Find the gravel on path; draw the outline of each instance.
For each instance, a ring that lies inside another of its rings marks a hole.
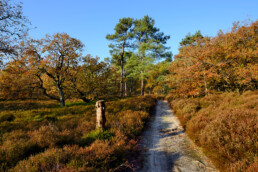
[[[195,146],[187,136],[183,128],[177,118],[170,109],[169,104],[165,101],[158,101],[156,106],[156,110],[155,115],[151,116],[151,118],[146,129],[143,133],[142,137],[139,143],[139,148],[142,150],[139,157],[140,160],[136,160],[142,162],[141,165],[137,165],[135,170],[141,172],[207,172],[213,172],[218,171],[210,162],[208,158],[204,156],[200,149]]]

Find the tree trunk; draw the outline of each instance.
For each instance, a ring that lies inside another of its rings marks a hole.
[[[120,97],[123,97],[123,63],[121,59],[121,70],[120,83]]]
[[[132,92],[132,79],[129,79],[129,95],[131,98]]]
[[[124,49],[125,41],[122,45],[122,49],[121,60],[121,65],[120,63],[121,67],[121,71],[120,86],[120,97],[123,97],[123,67],[124,63],[123,65],[124,55]]]
[[[144,96],[144,78],[143,74],[144,72],[142,68],[141,75],[141,96]],[[143,61],[144,63],[145,53],[146,52],[143,52],[142,59],[141,58],[142,64],[144,64]]]
[[[125,89],[125,97],[127,97],[127,85],[126,72],[125,73],[125,87],[124,85]]]
[[[58,83],[57,86],[59,92],[60,100],[60,104],[62,107],[65,106],[65,100],[63,90],[62,88]]]
[[[140,73],[142,73],[141,80],[141,96],[144,96],[144,81],[143,72]]]
[[[85,102],[88,103],[90,102],[90,99],[88,99],[85,97],[80,98]]]

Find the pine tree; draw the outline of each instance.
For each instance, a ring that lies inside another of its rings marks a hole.
[[[169,48],[164,46],[166,43],[169,38],[170,40],[170,36],[167,36],[157,28],[153,25],[155,25],[155,21],[147,15],[144,18],[137,20],[134,21],[134,29],[133,27],[134,35],[136,41],[134,45],[138,48],[138,55],[140,64],[139,64],[141,80],[141,95],[144,95],[144,83],[147,72],[147,69],[150,64],[156,59],[158,59],[164,57],[171,57],[172,53],[167,51]]]
[[[114,42],[109,45],[110,49],[111,48],[110,52],[112,56],[112,60],[117,62],[120,63],[121,72],[120,79],[120,97],[124,96],[123,95],[123,83],[124,71],[125,53],[125,49],[130,47],[129,41],[132,37],[133,35],[131,31],[131,28],[133,24],[133,19],[128,17],[129,18],[123,18],[118,21],[120,22],[116,24],[115,29],[114,27],[115,33],[113,34],[108,34],[105,38],[109,40]]]

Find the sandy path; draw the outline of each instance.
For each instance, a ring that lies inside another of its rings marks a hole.
[[[141,166],[136,167],[136,171],[142,172],[164,172],[168,171],[181,172],[190,172],[213,171],[217,171],[209,162],[208,160],[194,144],[189,140],[179,122],[177,118],[173,114],[167,102],[165,101],[157,101],[156,112],[151,118],[146,130],[143,134],[139,146],[143,150],[141,156],[138,158],[142,160]]]

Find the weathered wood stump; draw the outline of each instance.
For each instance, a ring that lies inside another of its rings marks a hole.
[[[96,104],[96,129],[99,129],[104,130],[105,128],[106,119],[105,114],[105,104],[104,100],[99,100],[101,101],[97,101]]]

